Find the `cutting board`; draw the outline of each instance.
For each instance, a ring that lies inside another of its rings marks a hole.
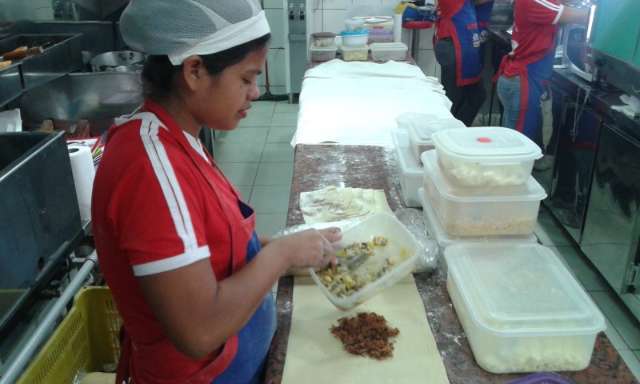
[[[349,311],[341,311],[332,305],[310,278],[295,277],[291,326],[282,384],[303,383],[329,383],[333,384],[380,383],[407,384],[411,383],[448,384],[447,375],[426,317],[425,309],[412,276],[405,279],[364,303]],[[342,343],[330,333],[330,328],[339,318],[366,311],[370,311],[384,316],[391,327],[399,328],[400,334],[395,340],[393,357],[382,361],[349,354],[343,348]]]

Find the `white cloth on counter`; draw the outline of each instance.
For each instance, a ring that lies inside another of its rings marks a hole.
[[[444,93],[442,86],[436,78],[425,76],[418,66],[392,61],[382,64],[367,62],[346,62],[339,60],[332,60],[307,71],[302,87],[297,129],[291,144],[316,144],[330,142],[345,145],[374,145],[392,147],[391,131],[396,128],[396,117],[407,112],[425,113],[452,119],[450,111],[451,103]]]

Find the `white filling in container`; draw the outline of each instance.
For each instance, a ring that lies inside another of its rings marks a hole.
[[[445,174],[452,182],[461,186],[512,186],[525,184],[529,178],[535,161],[543,156],[539,147],[527,137],[513,129],[497,127],[473,127],[463,129],[449,130],[433,133],[432,138],[442,167]]]
[[[546,192],[531,175],[525,185],[508,188],[462,188],[453,186],[443,174],[438,164],[438,156],[435,150],[422,153],[422,162],[424,166],[425,174],[424,185],[426,194],[433,207],[440,222],[447,233],[452,236],[469,237],[514,235],[527,236],[532,235],[537,219],[540,201],[546,198]]]
[[[368,54],[369,48],[367,45],[356,47],[342,45],[340,49],[343,61],[368,61]]]
[[[421,207],[418,191],[422,186],[424,175],[424,170],[414,156],[409,146],[409,138],[406,131],[400,129],[392,131],[392,137],[397,155],[399,176],[401,189],[401,193],[404,203],[408,207]]]
[[[485,244],[459,244],[448,247],[444,252],[448,269],[447,288],[459,319],[464,329],[477,363],[485,370],[495,373],[557,371],[577,371],[586,368],[589,364],[597,334],[606,328],[604,317],[576,280],[551,250],[538,244],[489,243]]]

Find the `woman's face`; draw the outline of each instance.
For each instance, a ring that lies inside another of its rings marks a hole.
[[[268,49],[264,48],[250,52],[241,62],[226,68],[220,73],[214,76],[210,75],[205,71],[200,71],[201,81],[192,89],[193,93],[189,96],[188,106],[196,120],[206,126],[219,130],[233,130],[242,118],[246,117],[251,102],[260,96],[257,84],[257,78],[264,66]]]

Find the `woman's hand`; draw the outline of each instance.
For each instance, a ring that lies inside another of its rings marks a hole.
[[[320,230],[312,229],[299,232],[273,240],[269,243],[268,247],[278,247],[278,253],[286,257],[290,268],[322,268],[331,262],[335,263],[336,244],[342,239],[342,234],[339,228],[328,228]]]

